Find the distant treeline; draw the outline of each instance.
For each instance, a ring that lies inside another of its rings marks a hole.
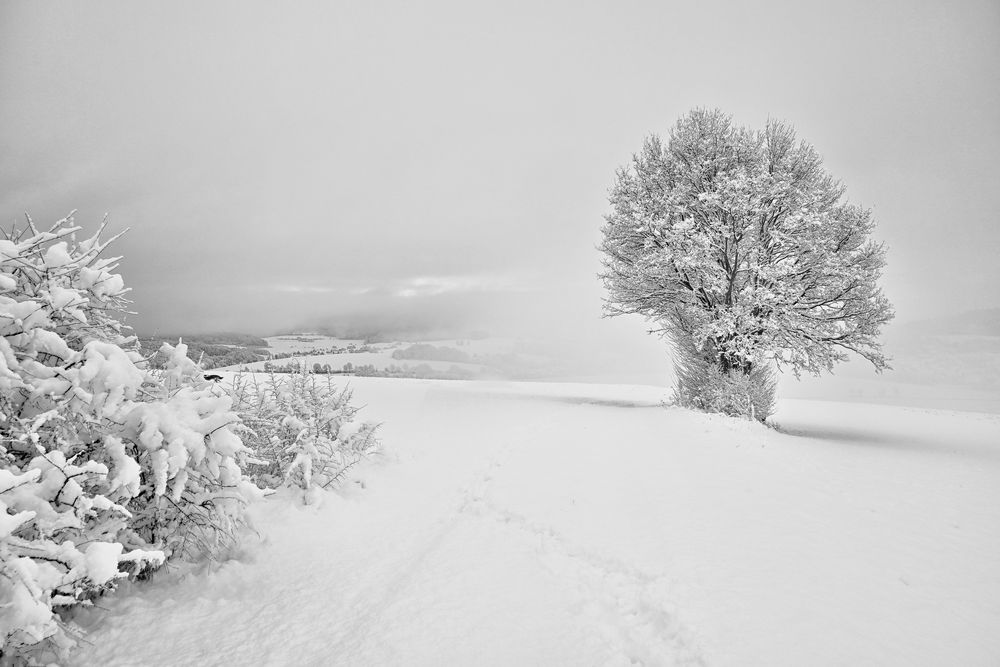
[[[301,373],[305,371],[320,374],[352,375],[362,377],[380,377],[426,379],[469,380],[476,378],[476,373],[468,369],[452,366],[445,370],[436,369],[426,364],[422,364],[412,367],[408,365],[397,366],[391,365],[385,368],[378,368],[371,364],[365,364],[355,365],[349,362],[345,364],[339,369],[327,364],[314,363],[311,367],[303,363],[292,362],[285,364],[277,364],[267,361],[264,365],[264,372],[281,373]]]
[[[254,362],[269,359],[268,342],[264,339],[253,335],[234,333],[218,333],[175,336],[164,336],[142,337],[139,341],[143,355],[151,358],[154,368],[158,365],[156,354],[164,342],[174,345],[181,339],[188,347],[188,358],[201,362],[204,368],[209,369]]]
[[[169,342],[175,345],[180,338],[183,342],[189,345],[193,343],[240,346],[253,348],[258,347],[266,348],[270,345],[265,338],[248,334],[230,332],[203,334],[175,334],[140,337],[140,340],[152,340]]]
[[[352,343],[345,347],[314,348],[303,351],[302,350],[271,354],[269,358],[272,360],[277,360],[309,356],[315,356],[341,354],[365,352],[373,352],[377,349],[367,344],[357,345]]]

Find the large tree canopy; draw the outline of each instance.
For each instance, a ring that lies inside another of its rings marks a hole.
[[[816,374],[847,358],[848,350],[859,354],[880,370],[888,367],[878,339],[881,327],[893,317],[892,308],[877,284],[885,259],[884,247],[869,238],[874,225],[870,211],[844,201],[845,188],[824,170],[820,155],[807,143],[798,141],[791,126],[771,120],[762,131],[734,126],[730,117],[717,110],[695,110],[677,122],[666,143],[651,135],[628,167],[620,169],[610,195],[611,210],[604,228],[604,281],[608,291],[608,314],[639,313],[656,322],[674,342],[694,350],[724,373],[750,373],[757,362],[771,358],[797,373],[803,370]]]

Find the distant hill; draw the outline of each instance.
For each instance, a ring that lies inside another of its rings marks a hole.
[[[891,325],[886,332],[885,347],[892,359],[891,379],[905,382],[936,385],[941,384],[979,388],[994,391],[1000,390],[1000,307],[963,312],[955,315]]]
[[[153,356],[164,342],[176,345],[180,339],[188,346],[188,357],[199,362],[207,369],[257,361],[270,357],[268,340],[248,334],[227,332],[225,333],[182,335],[163,335],[140,337],[139,341],[144,356]],[[153,364],[158,363],[154,356]]]
[[[968,311],[952,316],[940,317],[908,323],[900,327],[910,333],[918,333],[922,335],[951,335],[1000,336],[1000,308],[991,308]]]
[[[195,343],[209,345],[225,345],[249,347],[268,347],[268,341],[261,337],[244,333],[228,332],[219,332],[204,334],[171,334],[139,335],[140,340],[155,340],[169,342],[174,345],[180,339],[189,344]]]

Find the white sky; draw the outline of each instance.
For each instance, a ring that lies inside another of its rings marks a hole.
[[[558,3],[130,2],[5,2],[0,10],[0,215],[7,226],[25,211],[43,221],[79,208],[78,221],[91,227],[110,211],[113,227],[133,229],[118,247],[140,316],[131,323],[144,331],[266,330],[375,313],[378,322],[499,328],[505,323],[561,322],[574,328],[601,327],[598,242],[612,176],[650,132],[664,134],[679,116],[696,106],[721,107],[742,123],[761,125],[769,115],[789,121],[824,154],[829,171],[846,182],[851,200],[873,208],[890,252],[885,286],[902,320],[1000,304],[1000,224],[1000,6],[995,2],[658,2]]]

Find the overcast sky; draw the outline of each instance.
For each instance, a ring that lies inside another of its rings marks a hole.
[[[572,327],[601,327],[598,242],[611,179],[649,133],[665,134],[679,116],[696,106],[721,107],[741,123],[759,126],[770,116],[787,120],[824,155],[828,169],[846,183],[850,200],[872,208],[891,253],[884,285],[902,320],[1000,304],[1000,5],[996,2],[524,2],[129,2],[4,2],[0,16],[0,215],[7,226],[28,210],[38,220],[53,220],[76,208],[78,223],[94,227],[108,211],[114,229],[132,228],[118,246],[139,317],[131,322],[143,331],[269,330],[377,315],[379,322],[502,329],[503,324],[560,321]]]

